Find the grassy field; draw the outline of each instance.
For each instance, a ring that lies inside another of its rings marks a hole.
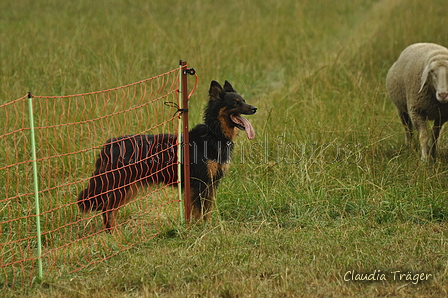
[[[200,122],[210,80],[229,81],[259,111],[250,119],[257,133],[255,141],[238,138],[233,165],[218,192],[218,204],[211,225],[170,228],[153,240],[79,272],[29,287],[6,289],[1,295],[27,297],[390,297],[446,297],[448,293],[448,174],[448,136],[442,133],[439,148],[440,158],[433,164],[420,163],[418,150],[404,147],[404,133],[394,107],[386,96],[384,80],[389,67],[408,44],[423,41],[448,45],[448,27],[444,24],[446,0],[326,0],[160,1],[18,1],[0,1],[0,105],[30,92],[40,95],[64,95],[111,88],[143,79],[176,68],[180,58],[198,71],[199,86],[191,101],[191,125]],[[358,282],[359,275],[371,275],[375,280]]]

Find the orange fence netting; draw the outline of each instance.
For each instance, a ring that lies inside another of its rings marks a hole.
[[[81,213],[78,208],[77,199],[79,193],[86,188],[95,168],[95,162],[106,140],[126,135],[141,134],[178,134],[178,113],[171,103],[178,103],[179,72],[179,68],[164,74],[121,87],[102,91],[66,96],[32,96],[36,146],[36,158],[39,190],[42,262],[44,279],[50,279],[79,270],[91,264],[103,261],[142,242],[150,240],[162,231],[179,222],[179,200],[176,189],[164,184],[154,184],[140,191],[137,197],[120,208],[117,217],[118,227],[114,233],[105,233],[101,212]],[[0,288],[32,283],[36,276],[37,250],[36,216],[33,177],[33,162],[31,153],[30,124],[28,109],[28,97],[24,96],[14,101],[0,105]],[[172,145],[174,149],[178,145],[176,136]],[[178,162],[176,157],[171,163]]]

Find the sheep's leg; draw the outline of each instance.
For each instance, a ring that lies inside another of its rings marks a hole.
[[[421,148],[421,157],[422,161],[427,162],[429,158],[429,148],[428,143],[429,139],[428,132],[427,124],[424,117],[418,116],[414,117],[410,116],[412,117],[412,121],[418,132],[419,140]]]
[[[433,141],[430,151],[431,156],[435,159],[436,157],[436,149],[438,142],[439,135],[443,125],[447,120],[448,119],[439,119],[435,120],[433,128]]]
[[[413,133],[413,125],[410,117],[408,113],[399,111],[399,114],[398,112],[401,121],[404,126],[405,130],[405,142],[407,146],[410,146],[412,141]]]

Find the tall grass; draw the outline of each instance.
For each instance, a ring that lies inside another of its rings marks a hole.
[[[91,268],[32,288],[11,290],[8,295],[88,297],[124,296],[199,297],[337,297],[356,296],[427,297],[431,295],[442,297],[448,295],[447,184],[447,137],[442,135],[439,147],[440,157],[434,165],[419,162],[418,150],[404,147],[404,132],[384,89],[384,79],[388,69],[404,48],[411,43],[425,41],[448,45],[448,27],[443,25],[446,1],[388,0],[221,1],[70,1],[18,1],[0,4],[0,104],[12,100],[30,91],[42,95],[63,95],[110,88],[142,79],[172,69],[181,58],[197,70],[200,80],[198,89],[191,101],[191,125],[200,122],[210,80],[229,80],[248,102],[259,107],[258,113],[250,117],[258,136],[251,142],[239,137],[231,170],[219,188],[213,223],[203,227],[180,227],[168,230],[156,239]],[[388,273],[386,281],[357,282],[344,280],[344,275],[349,269],[366,274],[377,270]],[[432,279],[416,284],[393,280],[390,272],[432,273]]]

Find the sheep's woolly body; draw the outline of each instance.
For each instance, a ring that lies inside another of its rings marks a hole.
[[[421,146],[423,160],[427,160],[429,156],[435,157],[436,146],[441,127],[448,119],[448,49],[439,45],[428,43],[417,43],[406,48],[401,54],[398,59],[392,66],[387,74],[386,83],[387,90],[391,99],[396,106],[401,120],[406,129],[406,141],[408,145],[412,138],[412,132],[413,128],[417,129]],[[426,120],[434,120],[433,135],[433,142],[430,150],[428,143],[429,138],[427,128]]]

